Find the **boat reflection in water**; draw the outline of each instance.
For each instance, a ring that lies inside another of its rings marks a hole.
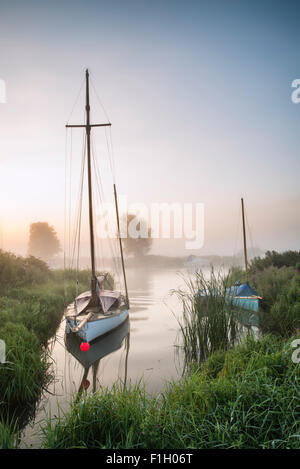
[[[86,393],[90,385],[90,383],[87,378],[90,368],[92,367],[92,391],[96,392],[97,373],[101,359],[107,356],[122,347],[124,340],[126,353],[125,360],[125,368],[123,385],[126,386],[127,374],[127,368],[129,348],[130,338],[130,322],[128,318],[124,323],[112,331],[98,338],[90,343],[90,348],[86,351],[82,351],[80,347],[82,340],[77,334],[65,334],[65,345],[68,352],[83,366],[84,370],[83,376],[77,395],[77,400],[85,390]]]

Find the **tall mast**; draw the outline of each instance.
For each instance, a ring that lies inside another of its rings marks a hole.
[[[119,213],[118,208],[118,202],[117,195],[116,186],[117,185],[113,184],[114,189],[115,207],[116,209],[117,225],[119,242],[121,258],[123,274],[124,282],[126,297],[127,308],[129,308],[129,298],[127,286],[126,275],[124,261],[122,243],[120,229]]]
[[[91,287],[92,297],[94,301],[97,301],[96,288],[95,258],[94,236],[93,215],[92,185],[91,166],[90,134],[91,130],[90,123],[90,115],[89,92],[89,73],[86,69],[86,126],[87,148],[87,155],[88,177],[88,188],[89,210],[89,218],[90,240],[91,264],[92,275],[91,280]]]
[[[111,123],[99,124],[90,124],[90,113],[89,90],[89,73],[87,68],[86,73],[86,107],[85,105],[86,113],[86,124],[74,125],[66,125],[66,127],[80,127],[86,129],[87,151],[88,175],[88,188],[89,210],[89,218],[90,240],[91,262],[91,269],[92,273],[91,278],[91,290],[93,302],[96,304],[98,302],[97,298],[96,287],[95,255],[94,235],[93,216],[92,189],[92,182],[91,159],[91,154],[90,135],[92,127],[96,127],[111,126]]]
[[[246,274],[246,283],[248,283],[248,267],[247,254],[246,235],[245,223],[244,208],[244,202],[243,198],[241,198],[242,212],[243,229],[243,233],[244,251],[245,268]]]

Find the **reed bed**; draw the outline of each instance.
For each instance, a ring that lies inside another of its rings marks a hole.
[[[178,319],[181,335],[179,348],[183,350],[186,366],[190,366],[194,364],[200,364],[204,361],[214,352],[218,350],[227,350],[235,344],[240,336],[242,328],[236,310],[226,294],[226,289],[229,285],[229,275],[224,276],[221,272],[215,273],[212,268],[210,278],[206,278],[201,271],[195,273],[193,277],[183,277],[185,284],[184,289],[174,290],[173,292],[179,299],[182,305],[182,316]]]

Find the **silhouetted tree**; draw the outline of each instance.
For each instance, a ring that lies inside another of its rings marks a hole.
[[[148,226],[146,221],[140,218],[133,214],[127,214],[127,237],[122,239],[122,243],[124,248],[124,252],[128,255],[133,255],[136,257],[141,257],[145,255],[150,251],[152,243],[151,230]],[[126,220],[123,216],[123,222]]]
[[[28,254],[44,260],[48,261],[52,259],[60,250],[60,243],[57,236],[56,232],[52,226],[45,222],[39,222],[30,224],[30,232]]]

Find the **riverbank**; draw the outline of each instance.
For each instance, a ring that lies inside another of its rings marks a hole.
[[[250,334],[241,344],[223,340],[230,329],[222,327],[221,334],[215,334],[216,328],[212,327],[213,335],[201,335],[211,344],[214,338],[214,349],[206,349],[204,360],[200,353],[190,354],[188,367],[183,378],[172,381],[158,392],[147,393],[144,384],[135,385],[136,380],[128,381],[125,390],[122,382],[113,386],[104,386],[87,397],[83,397],[79,404],[73,404],[55,417],[42,420],[38,446],[44,448],[68,448],[76,446],[91,448],[252,448],[299,448],[300,420],[299,397],[299,363],[295,363],[295,349],[292,342],[299,337],[299,274],[297,265],[285,265],[278,267],[268,261],[267,265],[262,265],[261,261],[250,267],[250,279],[264,299],[260,313],[261,327],[260,333],[263,337],[257,340]],[[11,309],[16,313],[26,295],[40,301],[50,285],[53,296],[63,290],[62,272],[57,272],[57,276],[35,285],[19,288],[20,298],[8,297],[8,301],[20,301],[18,308],[13,304]],[[15,447],[18,443],[19,429],[14,426],[14,422],[6,421],[3,414],[0,429],[0,447]],[[245,273],[241,270],[234,270],[226,281],[242,280]],[[144,323],[151,345],[152,351],[154,330],[149,329],[149,323]],[[134,323],[135,315],[140,309],[137,304],[133,309],[131,317],[135,329],[140,322]],[[187,342],[187,347],[198,345],[205,342],[193,339]],[[226,308],[218,320],[223,325],[227,314]],[[42,332],[38,341],[37,350],[43,350]],[[197,303],[192,314],[202,317]],[[145,337],[141,336],[144,351],[146,347]],[[164,332],[166,326],[162,317],[161,328]],[[213,313],[211,323],[217,318]],[[34,363],[33,353],[30,364]],[[27,386],[25,378],[22,385]],[[158,282],[162,289],[161,278]],[[35,347],[32,341],[33,352]]]
[[[300,352],[299,348],[300,304],[300,284],[298,253],[286,254],[269,253],[264,263],[260,258],[251,262],[249,279],[263,298],[259,312],[259,329],[256,333],[248,328],[241,334],[236,307],[225,299],[227,288],[237,280],[245,281],[245,271],[236,267],[224,277],[212,272],[209,280],[201,273],[196,273],[187,280],[187,288],[179,292],[182,299],[183,316],[180,322],[182,339],[181,346],[184,353],[186,364],[183,378],[169,383],[165,389],[157,395],[147,394],[143,385],[133,385],[123,389],[121,385],[103,389],[75,404],[55,421],[48,420],[44,424],[42,448],[143,448],[168,449],[175,448],[188,449],[244,448],[251,449],[300,448]],[[199,301],[197,294],[200,290],[206,292],[206,302]],[[288,265],[276,265],[281,259],[288,259]]]
[[[155,397],[147,394],[142,385],[133,385],[123,390],[121,384],[112,388],[99,391],[78,403],[72,405],[70,411],[55,420],[47,420],[42,426],[42,448],[129,448],[133,449],[146,448],[164,449],[171,448],[300,448],[300,442],[300,365],[292,362],[292,342],[268,336],[258,341],[249,336],[244,343],[226,352],[215,352],[203,365],[177,382],[171,382],[161,394]]]
[[[23,428],[32,418],[43,391],[48,387],[53,377],[51,366],[52,362],[47,347],[48,341],[53,337],[62,319],[65,303],[72,300],[76,292],[75,281],[76,271],[51,271],[44,262],[32,257],[24,258],[0,250],[0,338],[5,344],[6,357],[4,363],[0,363],[0,421],[6,425],[1,429],[4,436],[4,427],[12,433]],[[79,287],[81,291],[88,288],[90,273],[82,270],[79,274]]]

